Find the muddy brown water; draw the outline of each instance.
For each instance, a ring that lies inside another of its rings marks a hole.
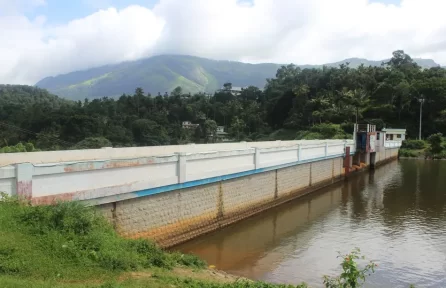
[[[368,260],[374,260],[378,265],[377,272],[368,278],[365,287],[408,287],[411,283],[419,287],[446,287],[446,161],[407,160],[402,159],[379,167],[374,171],[361,173],[351,177],[348,182],[339,183],[283,205],[277,207],[218,231],[176,247],[177,250],[198,255],[217,268],[229,273],[267,282],[297,284],[303,281],[313,287],[322,287],[322,275],[336,275],[340,270],[337,250],[345,254],[357,246]]]

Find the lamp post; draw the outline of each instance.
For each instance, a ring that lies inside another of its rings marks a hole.
[[[422,108],[423,104],[425,101],[424,97],[422,94],[421,96],[418,100],[420,103],[420,112],[419,129],[419,140],[423,140],[421,138],[422,122]]]

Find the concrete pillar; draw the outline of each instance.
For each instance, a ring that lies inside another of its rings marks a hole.
[[[187,154],[183,152],[178,152],[174,154],[177,154],[178,156],[178,168],[177,166],[178,172],[178,183],[182,183],[186,182],[186,160]]]
[[[373,169],[375,168],[376,160],[376,152],[372,152],[374,153],[370,153],[370,168]]]
[[[361,161],[360,157],[360,153],[358,152],[356,152],[353,157],[353,163],[354,165],[358,165],[359,167],[360,163],[360,159]]]
[[[16,164],[16,189],[18,198],[22,200],[31,200],[32,198],[32,181],[34,169],[34,166],[30,163],[22,163],[20,164]]]
[[[255,158],[254,156],[255,169],[259,169],[260,167],[260,148],[255,148]]]
[[[357,124],[354,124],[353,140],[354,144],[355,154],[357,150],[358,150],[357,147]]]
[[[351,164],[351,158],[352,158],[350,154],[350,147],[347,147],[345,144],[345,150],[344,148],[345,154],[344,162],[345,176],[347,177],[350,171]]]

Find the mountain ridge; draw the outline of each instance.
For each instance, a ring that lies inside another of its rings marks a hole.
[[[118,97],[124,93],[129,94],[134,92],[135,87],[141,87],[145,91],[154,95],[172,91],[176,86],[181,86],[184,92],[196,93],[201,92],[212,93],[225,83],[230,82],[235,86],[245,87],[252,85],[262,88],[266,83],[266,79],[274,77],[278,68],[288,64],[265,63],[253,64],[227,60],[215,60],[193,56],[181,55],[160,55],[138,60],[106,65],[80,71],[76,71],[60,75],[47,77],[37,82],[35,86],[46,89],[52,93],[73,100],[82,100],[86,98],[111,97]],[[319,65],[295,65],[303,68],[319,68],[324,66],[335,67],[349,62],[351,67],[355,68],[362,64],[369,66],[379,66],[382,62],[387,60],[374,61],[361,58],[349,58],[341,61]],[[431,59],[419,59],[415,58],[414,61],[425,68],[440,66]]]

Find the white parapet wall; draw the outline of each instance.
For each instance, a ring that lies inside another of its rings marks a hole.
[[[251,142],[224,143],[208,144],[196,144],[178,145],[156,146],[137,147],[127,148],[114,148],[108,147],[100,149],[69,150],[59,151],[50,151],[26,153],[12,153],[0,155],[0,167],[11,164],[24,163],[41,164],[93,160],[116,159],[126,159],[153,156],[171,155],[177,153],[197,153],[213,151],[226,151],[253,148],[263,148],[280,147],[326,143],[324,142],[333,143],[345,142],[342,140],[294,140],[292,141],[273,141]],[[353,144],[352,140],[348,140],[348,144]]]
[[[133,148],[109,148],[90,150],[59,151],[5,154],[0,154],[0,192],[30,199],[36,204],[50,204],[57,200],[76,200],[87,201],[92,205],[97,205],[186,188],[244,176],[315,161],[344,156],[345,147],[349,146],[351,153],[354,153],[354,145],[352,140],[314,140],[310,141],[280,141],[216,144],[165,146]]]

